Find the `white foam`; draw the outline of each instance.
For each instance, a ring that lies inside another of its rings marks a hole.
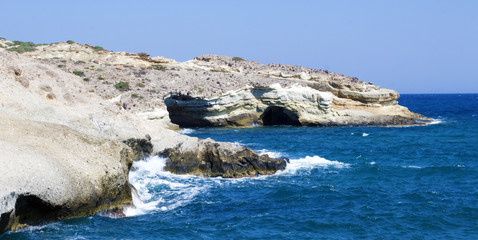
[[[297,174],[297,172],[302,170],[309,171],[315,168],[327,168],[331,167],[336,168],[349,168],[350,164],[337,161],[333,161],[322,158],[318,156],[306,156],[305,158],[295,159],[291,159],[285,170],[279,173],[280,174],[286,173],[287,174]]]
[[[368,164],[372,165],[375,165],[377,163],[373,161]]]
[[[420,169],[423,167],[412,165],[408,165],[410,166],[401,166],[404,168],[409,168]]]
[[[190,134],[196,131],[194,130],[189,128],[185,128],[179,131],[178,132],[178,133],[183,134]]]
[[[242,184],[246,181],[251,184],[255,184],[256,181],[262,181],[272,176],[262,176],[253,178],[225,179],[220,177],[214,178],[206,178],[189,175],[177,175],[163,170],[167,159],[156,156],[152,156],[143,160],[133,163],[134,170],[129,173],[129,180],[136,190],[133,189],[133,206],[125,208],[124,212],[127,217],[145,214],[155,211],[169,211],[182,206],[185,206],[195,200],[200,195],[212,188],[224,186],[224,184]],[[297,159],[292,159],[284,171],[281,171],[276,174],[297,174],[298,171],[309,170],[316,168],[348,168],[350,164],[329,160],[316,156],[308,157]],[[279,157],[283,155],[279,152],[274,152],[264,149],[257,152],[267,154],[272,157]]]
[[[362,136],[367,137],[365,136],[369,136],[369,134],[367,133],[362,133]]]
[[[188,175],[176,175],[163,170],[167,159],[156,156],[152,156],[143,160],[133,163],[134,170],[129,173],[129,182],[137,189],[133,193],[133,206],[126,208],[124,212],[126,216],[134,216],[144,214],[153,211],[168,211],[187,204],[193,200],[199,194],[211,186],[207,184],[199,184],[200,178]]]
[[[285,155],[283,153],[279,152],[270,151],[266,149],[262,149],[257,151],[258,154],[261,155],[267,154],[269,157],[276,158],[284,157]]]
[[[242,147],[245,145],[237,141],[234,142],[232,142],[232,144],[239,147],[242,146]]]
[[[439,119],[436,119],[432,120],[429,124],[431,125],[443,123],[445,121],[443,121]]]

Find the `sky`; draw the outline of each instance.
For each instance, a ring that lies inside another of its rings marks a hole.
[[[274,63],[298,65],[318,69],[323,69],[355,77],[382,87],[394,89],[401,93],[478,93],[478,0],[403,0],[397,1],[379,0],[347,1],[341,0],[319,1],[306,0],[274,1],[263,0],[183,1],[148,1],[144,0],[126,1],[54,1],[50,0],[38,1],[24,0],[20,2],[0,0],[0,36],[10,40],[31,41],[35,43],[49,43],[71,40],[81,43],[100,46],[112,51],[145,52],[153,56],[162,56],[180,61],[186,61],[203,54],[215,54],[240,57],[265,64]]]

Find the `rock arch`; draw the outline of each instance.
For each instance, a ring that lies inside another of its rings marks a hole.
[[[293,112],[282,107],[274,106],[269,106],[264,112],[261,117],[264,126],[278,125],[282,125],[301,126],[301,124],[296,113]]]

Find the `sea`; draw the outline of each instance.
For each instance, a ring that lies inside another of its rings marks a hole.
[[[137,190],[134,199],[135,206],[126,210],[126,218],[113,218],[99,215],[71,219],[3,234],[0,238],[5,239],[478,239],[478,94],[403,94],[398,102],[413,111],[434,119],[433,124],[426,126],[392,127],[295,127],[281,126],[238,128],[200,128],[182,129],[183,133],[191,136],[229,142],[275,157],[286,157],[291,160],[286,169],[270,176],[237,179],[207,178],[185,175],[176,175],[163,171],[165,159],[155,156],[136,162],[130,180]]]

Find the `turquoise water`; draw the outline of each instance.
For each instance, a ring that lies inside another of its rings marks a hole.
[[[188,135],[236,143],[273,156],[284,156],[290,158],[291,162],[286,170],[272,176],[238,179],[205,178],[173,175],[161,170],[165,159],[154,157],[135,163],[136,171],[131,173],[130,180],[139,191],[135,198],[136,208],[127,209],[128,217],[117,219],[99,216],[73,219],[2,235],[2,239],[263,239],[355,239],[359,238],[388,239],[478,239],[478,94],[447,95],[402,95],[399,103],[414,111],[439,120],[435,124],[423,127],[379,128],[344,127],[324,128],[290,127],[223,128],[201,128],[184,130]]]

